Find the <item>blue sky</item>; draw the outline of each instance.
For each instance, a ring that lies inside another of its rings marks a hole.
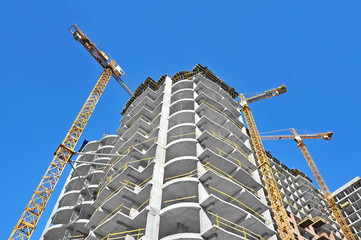
[[[75,22],[102,49],[119,63],[136,87],[149,76],[156,80],[165,73],[170,75],[183,70],[190,70],[198,63],[202,64],[239,92],[260,92],[286,83],[289,92],[279,97],[255,103],[251,106],[260,132],[264,132],[292,127],[317,132],[332,130],[336,132],[332,141],[310,140],[304,141],[332,192],[360,173],[360,123],[361,30],[361,2],[356,0],[344,1],[208,1],[71,1],[60,1],[11,1],[3,2],[0,9],[0,39],[2,56],[0,62],[2,76],[0,81],[2,92],[0,99],[2,133],[0,137],[0,148],[3,165],[0,169],[0,184],[3,194],[0,203],[3,207],[0,222],[0,239],[7,239],[40,180],[53,156],[54,151],[61,142],[102,71],[100,66],[71,35],[67,29]],[[128,97],[113,78],[104,93],[79,142],[86,138],[93,140],[100,139],[105,130],[114,133],[119,126],[120,113]],[[264,143],[266,149],[271,151],[274,156],[291,168],[298,168],[314,179],[300,151],[293,141],[274,141]],[[39,238],[70,169],[68,165],[31,239]]]

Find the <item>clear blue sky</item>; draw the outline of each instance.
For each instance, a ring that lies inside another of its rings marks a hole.
[[[100,66],[71,35],[67,30],[73,24],[77,23],[90,38],[121,65],[134,84],[138,85],[149,76],[156,80],[165,73],[171,75],[182,70],[190,70],[198,63],[204,65],[239,92],[252,92],[266,90],[284,83],[288,88],[288,94],[256,103],[251,106],[260,132],[282,129],[291,127],[313,131],[335,130],[333,141],[307,140],[307,145],[331,191],[335,190],[355,176],[360,175],[360,122],[361,30],[361,1],[345,1],[188,1],[5,1],[0,6],[1,86],[0,104],[1,112],[0,125],[2,130],[0,145],[2,165],[0,169],[0,186],[2,190],[0,227],[0,239],[7,239],[45,171],[57,146],[61,142],[102,71]],[[86,138],[93,140],[100,139],[105,129],[113,133],[119,128],[120,113],[128,97],[113,78],[104,93],[80,141]],[[266,149],[291,168],[298,168],[308,175],[313,176],[294,141],[265,142]],[[32,239],[39,238],[69,171],[68,166],[40,221]]]

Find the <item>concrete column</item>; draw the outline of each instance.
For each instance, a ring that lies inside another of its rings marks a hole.
[[[163,100],[163,104],[161,109],[161,113],[157,143],[156,152],[154,161],[155,163],[153,172],[153,176],[151,181],[152,185],[152,189],[150,194],[149,211],[147,217],[147,221],[145,234],[144,239],[149,240],[159,240],[160,213],[162,201],[162,191],[164,176],[164,167],[166,155],[167,136],[168,126],[168,122],[170,107],[171,100],[172,80],[168,77],[166,77],[165,82],[165,86]]]

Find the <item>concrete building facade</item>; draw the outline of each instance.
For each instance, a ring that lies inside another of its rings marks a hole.
[[[341,206],[341,210],[353,234],[359,238],[357,239],[361,239],[361,182],[361,178],[357,176],[353,179],[332,193],[334,197],[337,204]]]
[[[238,104],[234,99],[238,94],[206,68],[198,65],[190,72],[180,72],[171,78],[165,75],[157,82],[149,78],[139,87],[122,112],[121,126],[117,131],[117,135],[106,135],[101,140],[88,143],[83,149],[76,161],[75,171],[71,172],[68,178],[41,239],[84,239],[88,240],[109,239],[175,240],[180,239],[199,240],[278,239],[277,232],[247,131],[238,108]],[[294,225],[295,236],[299,239],[330,239],[334,240],[343,238],[337,225],[318,209],[327,205],[322,196],[306,177],[294,173],[270,155],[273,168],[278,172],[276,179],[283,194],[285,206]],[[303,223],[308,218],[312,223]]]
[[[307,240],[314,239],[331,239],[329,240],[343,239],[344,236],[338,224],[330,211],[326,211],[328,204],[322,193],[312,184],[312,180],[298,169],[290,169],[268,153],[269,158],[275,173],[274,175],[281,193],[286,210],[296,239],[303,239]]]

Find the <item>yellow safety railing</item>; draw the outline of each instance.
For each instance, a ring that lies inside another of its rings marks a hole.
[[[216,217],[216,222],[218,230],[219,229],[221,225],[234,230],[242,234],[246,240],[248,236],[249,237],[256,239],[263,240],[262,236],[246,228],[245,227],[232,222],[222,217],[221,217],[217,214],[208,211],[208,213]]]
[[[217,147],[216,149],[218,150],[218,154],[223,158],[222,153],[226,156],[230,158],[236,162],[237,162],[238,166],[249,173],[252,177],[253,173],[252,169],[251,169],[245,165],[240,162],[241,161],[235,158],[229,154],[225,152],[219,148]]]
[[[247,158],[251,163],[252,161],[252,160],[249,155],[242,150],[239,146],[239,145],[232,141],[222,136],[217,134],[213,131],[212,130],[212,135],[217,138],[229,144],[235,148],[237,150],[242,153],[243,156]]]
[[[260,214],[250,207],[239,200],[240,199],[235,198],[228,194],[222,191],[211,186],[209,188],[235,201],[250,211],[255,214],[265,222],[267,221],[266,220],[261,214]],[[267,223],[271,223],[269,222],[267,222]]]
[[[116,213],[118,212],[122,212],[123,208],[129,210],[129,216],[131,217],[137,212],[148,202],[149,202],[150,198],[150,196],[146,201],[141,204],[137,209],[132,209],[125,206],[123,202],[99,222],[98,226],[105,222],[108,219]]]
[[[124,203],[122,203],[117,207],[110,213],[104,218],[100,221],[98,225],[102,224],[106,220],[116,212],[118,212],[118,209],[120,213],[122,211],[122,207],[124,207]]]
[[[113,179],[114,175],[118,175],[122,173],[126,170],[129,165],[134,163],[144,161],[148,161],[147,166],[150,164],[151,160],[155,159],[155,157],[147,157],[149,158],[140,159],[138,160],[125,162],[125,164],[115,172],[109,177],[108,177],[107,181],[103,184],[99,190],[98,195],[106,185],[110,183]]]
[[[203,165],[205,168],[215,172],[220,175],[238,184],[252,192],[257,198],[261,199],[258,193],[252,188],[247,186],[239,181],[229,174],[225,172],[217,167],[208,162],[207,161],[207,165],[205,164]]]
[[[101,179],[99,184],[101,184],[104,179],[105,175],[106,177],[107,175],[114,165],[121,157],[128,155],[133,148],[139,145],[147,142],[155,140],[154,141],[154,143],[157,139],[157,137],[153,137],[155,138],[147,139],[147,140],[133,145],[128,147],[128,149],[126,150],[118,157],[112,162],[107,171]]]
[[[142,235],[144,235],[145,228],[141,228],[139,229],[133,230],[120,232],[116,233],[109,233],[108,235],[101,239],[102,240],[111,240],[120,239],[124,239],[128,236],[132,237],[136,237],[137,240],[139,240]]]
[[[136,209],[130,210],[134,212],[129,214],[131,215],[129,216],[133,216],[133,214],[134,214],[140,210],[146,203],[150,201],[151,197],[150,197],[144,202]]]
[[[76,236],[71,236],[67,237],[67,239],[78,240],[80,240],[84,239],[85,236],[83,235],[74,235]]]
[[[195,138],[198,139],[198,132],[197,131],[195,132],[181,134],[170,136],[170,138],[174,138],[181,137],[182,138],[184,136],[195,135]]]
[[[207,163],[205,164],[200,167],[198,167],[198,168],[186,173],[180,174],[175,176],[169,177],[165,179],[166,181],[178,178],[185,177],[191,177],[195,176],[199,173],[205,170],[204,169],[203,167],[208,165],[210,163]]]
[[[195,195],[191,196],[190,196],[178,198],[174,199],[168,200],[163,201],[163,203],[167,203],[179,201],[184,200],[197,198],[197,196]]]
[[[129,128],[130,128],[136,124],[140,118],[145,117],[147,117],[145,115],[141,114],[132,124]],[[161,112],[159,112],[152,120],[148,121],[145,122],[152,123],[153,123],[154,120],[159,116]]]

